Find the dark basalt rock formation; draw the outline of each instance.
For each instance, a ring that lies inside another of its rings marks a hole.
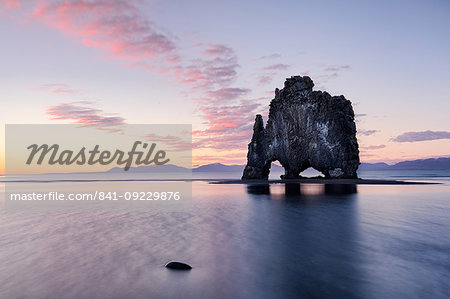
[[[265,128],[261,114],[257,115],[254,123],[252,140],[248,146],[247,163],[242,178],[243,180],[256,179],[267,179],[270,171],[271,162],[278,160],[285,170],[285,174],[280,178],[298,178],[300,173],[307,168],[312,167],[321,172],[328,178],[358,178],[356,173],[359,163],[359,154],[354,117],[354,112],[350,101],[346,100],[344,96],[332,96],[325,92],[312,90],[314,83],[308,76],[294,76],[285,80],[284,89],[275,89],[275,98],[271,101],[268,121]]]

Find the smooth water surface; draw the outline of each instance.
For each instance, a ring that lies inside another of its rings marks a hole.
[[[0,298],[242,298],[450,298],[450,185],[366,186],[278,185],[234,185],[193,182],[193,204],[189,212],[51,212],[0,212]],[[183,261],[193,266],[192,271],[180,272],[164,268],[164,264],[171,260]]]

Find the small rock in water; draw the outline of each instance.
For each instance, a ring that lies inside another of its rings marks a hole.
[[[193,268],[189,265],[181,262],[174,261],[171,261],[164,266],[171,269],[182,270],[189,270]]]

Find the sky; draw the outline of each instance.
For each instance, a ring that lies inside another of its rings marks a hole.
[[[255,114],[262,114],[267,121],[268,106],[276,88],[282,88],[284,80],[293,75],[309,75],[315,83],[314,90],[324,90],[333,95],[343,95],[352,102],[355,111],[361,162],[393,162],[423,158],[450,156],[450,54],[450,2],[442,0],[411,1],[247,1],[77,0],[67,1],[45,0],[1,0],[0,5],[1,54],[0,59],[0,118],[1,122],[0,139],[4,140],[4,124],[53,124],[74,123],[113,128],[125,124],[192,124],[193,165],[219,162],[226,164],[245,164],[247,147],[251,137]],[[4,141],[0,150],[0,174],[4,168]]]

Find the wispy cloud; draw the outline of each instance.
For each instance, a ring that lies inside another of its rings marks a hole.
[[[214,44],[216,45],[211,45],[207,46],[205,50],[202,53],[203,56],[208,56],[206,57],[214,56],[212,57],[223,56],[230,56],[234,55],[234,51],[230,48],[224,45],[218,44]]]
[[[38,91],[52,94],[65,95],[79,95],[81,94],[81,90],[74,89],[69,86],[70,85],[58,83],[53,83],[55,84],[42,84],[32,88],[30,89]]]
[[[172,38],[160,30],[144,16],[137,6],[140,1],[132,0],[128,1],[120,0],[95,0],[91,1],[83,0],[75,0],[71,1],[39,1],[34,11],[33,17],[43,22],[48,26],[59,30],[80,40],[85,46],[102,48],[108,51],[112,57],[128,60],[154,59],[163,56],[173,55],[176,48]]]
[[[218,101],[227,101],[234,100],[242,96],[247,95],[252,91],[250,89],[240,88],[223,88],[216,90],[212,91],[208,91],[207,94],[209,97]]]
[[[193,132],[193,136],[196,137],[193,144],[195,148],[210,148],[222,150],[227,149],[244,149],[249,141],[252,133],[252,128],[254,120],[254,116],[261,105],[250,100],[243,100],[234,105],[224,105],[219,107],[205,106],[201,107],[203,118],[205,119],[207,128],[204,130],[198,130]]]
[[[92,103],[88,102],[74,102],[72,103],[61,103],[57,105],[48,107],[46,112],[49,117],[54,120],[68,120],[76,124],[80,124],[88,126],[93,126],[101,128],[119,126],[125,124],[125,119],[114,114],[108,114],[100,109],[94,108],[92,107]]]
[[[374,150],[379,149],[386,148],[386,145],[382,144],[380,145],[374,145],[366,146],[362,146],[361,149],[368,150]]]
[[[363,118],[367,116],[367,114],[362,113],[358,113],[356,114],[355,115],[355,121],[358,123],[362,122]],[[353,106],[357,106],[354,104],[353,102]]]
[[[275,95],[275,91],[273,90],[268,90],[264,92],[264,95],[270,98],[273,98]]]
[[[263,86],[261,85],[266,85],[272,82],[273,78],[273,76],[267,75],[262,75],[264,76],[259,76],[257,79],[258,85]]]
[[[220,155],[221,161],[220,160],[221,163],[232,164],[241,164],[239,165],[245,164],[246,149],[241,151],[233,151],[231,154],[230,151],[222,151]],[[196,162],[200,163],[199,164],[193,166],[198,166],[210,163],[216,163],[217,161],[217,156],[211,155],[201,155],[203,156],[196,157]]]
[[[186,67],[180,67],[177,74],[182,83],[187,83],[197,95],[195,100],[198,105],[197,110],[198,116],[203,120],[202,127],[197,129],[193,132],[193,145],[194,149],[211,148],[218,150],[245,149],[248,141],[255,112],[261,105],[259,101],[252,101],[248,100],[252,90],[231,85],[238,78],[238,70],[237,56],[231,48],[218,45],[210,45],[200,53],[202,57],[193,61]]]
[[[2,3],[6,8],[10,9],[14,9],[21,8],[22,6],[21,1],[19,0],[3,0]]]
[[[428,131],[412,132],[406,132],[392,139],[395,142],[415,142],[426,141],[444,139],[450,139],[450,132],[448,131],[436,131],[426,130]]]
[[[272,64],[274,65],[265,66],[267,67],[263,67],[259,70],[266,71],[283,71],[289,69],[290,66],[286,64]]]
[[[350,65],[339,65],[335,66],[329,66],[324,68],[323,71],[331,73],[336,73],[341,71],[350,69],[351,68]]]
[[[358,135],[365,136],[370,136],[378,132],[378,130],[370,130],[358,129],[357,132]]]
[[[183,138],[180,136],[167,135],[163,136],[151,133],[152,134],[147,134],[143,136],[146,140],[150,142],[160,143],[163,145],[161,146],[166,146],[165,150],[178,151],[188,151],[192,150],[191,134],[187,137],[189,138]]]
[[[236,79],[239,66],[237,62],[237,55],[232,49],[222,45],[208,45],[201,53],[201,57],[193,59],[186,63],[180,64],[172,67],[175,76],[180,83],[189,84],[193,90],[204,90],[230,86],[229,85]]]
[[[223,44],[199,44],[187,50],[180,47],[175,36],[161,29],[147,17],[139,7],[145,2],[141,0],[82,0],[60,1],[42,0],[38,2],[27,2],[27,10],[32,10],[32,19],[43,23],[78,41],[87,47],[93,47],[101,49],[111,57],[120,61],[128,66],[141,67],[149,71],[170,77],[187,88],[190,99],[198,99],[198,115],[203,121],[203,127],[194,135],[197,146],[213,147],[213,141],[217,143],[217,148],[238,147],[245,149],[255,112],[260,108],[260,102],[250,102],[242,98],[251,96],[251,90],[233,85],[238,77],[239,64],[237,55],[233,49]],[[54,119],[64,119],[88,125],[119,125],[125,120],[117,115],[111,116],[98,109],[74,103],[63,103],[47,109],[48,115]],[[40,91],[62,94],[72,94],[77,92],[62,84],[50,86],[39,86]],[[280,64],[266,67],[266,70],[285,70],[288,66]],[[215,140],[210,138],[209,133],[214,133]],[[277,58],[278,53],[270,57]],[[212,112],[219,110],[219,114]]]
[[[262,56],[255,59],[252,60],[254,61],[269,60],[279,58],[281,58],[281,54],[277,53],[272,53],[274,54],[266,55]]]
[[[360,156],[363,157],[376,157],[376,155],[372,154],[368,154],[360,153]]]
[[[347,71],[351,69],[350,65],[344,64],[346,65],[334,65],[322,66],[319,76],[315,76],[317,82],[316,82],[318,87],[323,88],[323,84],[327,83],[329,80],[338,78],[342,73],[343,71]]]

